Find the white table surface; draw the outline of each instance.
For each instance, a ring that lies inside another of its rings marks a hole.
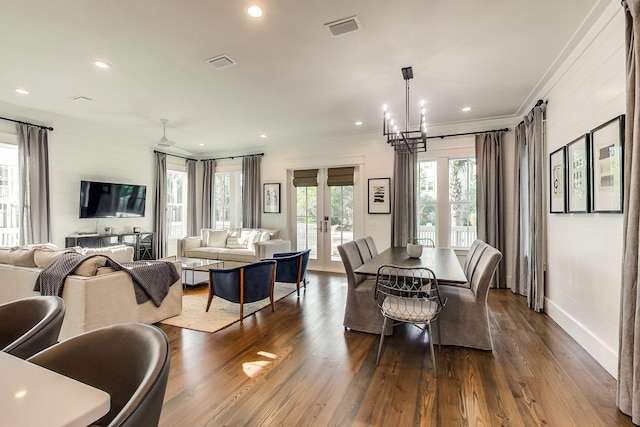
[[[34,426],[86,426],[99,419],[109,411],[110,405],[110,397],[108,393],[88,385],[0,351],[0,426],[19,426],[23,427]]]

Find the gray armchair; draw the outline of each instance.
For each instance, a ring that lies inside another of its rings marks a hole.
[[[55,296],[36,296],[17,300],[0,306],[0,349],[4,352],[25,359],[40,351],[57,343],[65,312],[65,306],[62,298]]]
[[[49,348],[31,357],[29,361],[107,392],[110,396],[111,402],[110,411],[93,425],[116,427],[150,427],[158,425],[168,378],[170,354],[168,340],[164,332],[156,327],[140,323],[125,323],[90,331],[71,338]]]

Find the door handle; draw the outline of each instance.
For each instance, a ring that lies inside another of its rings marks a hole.
[[[328,221],[325,220],[324,223],[324,232],[326,233],[328,229]]]

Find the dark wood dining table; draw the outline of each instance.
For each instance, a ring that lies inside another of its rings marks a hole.
[[[446,283],[466,283],[467,279],[453,249],[447,248],[428,248],[424,247],[420,258],[410,258],[407,253],[406,247],[390,247],[362,265],[354,270],[354,273],[372,276],[376,276],[378,269],[381,265],[388,264],[406,267],[426,267],[432,270],[439,282]]]

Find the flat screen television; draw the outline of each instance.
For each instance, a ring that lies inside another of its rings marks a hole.
[[[80,188],[80,218],[111,218],[144,217],[145,213],[146,191],[146,185],[137,185],[110,183],[82,180]]]

